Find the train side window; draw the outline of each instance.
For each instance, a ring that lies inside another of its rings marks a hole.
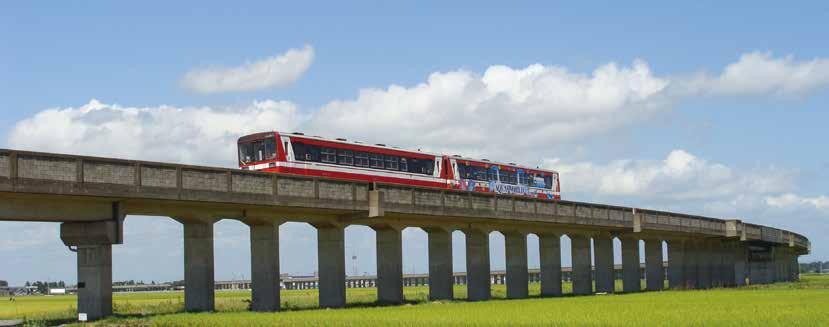
[[[516,184],[516,174],[513,172],[502,170],[499,173],[499,177],[500,182],[510,184]]]
[[[547,189],[552,189],[552,181],[553,177],[551,176],[544,176],[544,180],[545,184],[544,187]]]
[[[399,170],[401,171],[408,172],[408,159],[406,158],[400,158],[399,165]]]
[[[481,181],[486,181],[487,179],[487,172],[486,168],[482,167],[474,167],[474,176],[473,174],[474,179]]]
[[[496,181],[498,180],[497,175],[497,170],[493,169],[488,169],[487,172],[487,180],[490,181]]]
[[[372,153],[371,155],[370,153],[370,167],[373,168],[377,168],[381,169],[384,168],[384,159],[382,154],[376,154]]]
[[[264,140],[265,155],[265,159],[274,159],[276,156],[277,151],[276,150],[276,143],[274,138],[268,138]]]
[[[434,171],[434,166],[435,164],[433,160],[425,160],[423,163],[423,173],[427,175],[433,175]]]
[[[369,154],[365,152],[357,152],[354,154],[355,162],[355,166],[362,167],[369,167]]]
[[[391,170],[398,170],[398,157],[394,156],[390,156],[386,155],[385,158],[386,164],[385,168]]]
[[[348,165],[350,166],[354,164],[353,156],[353,152],[350,150],[339,150],[337,151],[338,157],[338,164],[343,165]]]
[[[320,154],[321,161],[325,163],[336,163],[337,161],[336,154],[336,150],[331,148],[321,148]]]

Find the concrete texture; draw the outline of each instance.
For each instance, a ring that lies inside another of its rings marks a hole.
[[[683,270],[684,284],[684,288],[689,289],[694,289],[698,288],[698,258],[700,254],[695,241],[689,240],[684,242],[683,241],[684,249],[684,265]]]
[[[683,240],[668,240],[668,271],[669,287],[672,289],[681,289],[686,287],[684,274],[685,266],[685,248]]]
[[[665,275],[664,274],[663,260],[662,241],[658,239],[645,239],[645,246],[646,282],[646,289],[650,291],[655,291],[662,290],[664,286]]]
[[[571,246],[573,294],[580,295],[585,295],[594,293],[593,292],[591,266],[591,253],[590,238],[585,235],[569,235],[571,242]]]
[[[538,234],[539,244],[541,296],[559,296],[562,294],[561,275],[561,259],[560,236],[556,234]]]
[[[614,263],[613,246],[613,238],[608,235],[604,235],[600,236],[594,236],[593,239],[595,266],[595,282],[596,292],[614,293],[615,284]]]
[[[261,225],[250,225],[251,259],[251,281],[252,295],[251,310],[256,311],[278,311],[280,308],[280,293],[279,244],[279,229],[278,224],[263,224]]]
[[[747,251],[744,245],[739,242],[735,242],[732,250],[734,254],[733,256],[734,260],[733,262],[734,276],[734,286],[744,286],[746,283],[746,274],[747,266],[746,261]]]
[[[721,287],[723,283],[722,282],[722,256],[720,248],[723,246],[719,241],[712,240],[712,241],[707,242],[709,254],[708,255],[709,258],[710,284],[712,288]]]
[[[319,285],[319,301],[320,307],[327,308],[340,308],[345,306],[346,300],[345,283],[346,279],[345,268],[344,231],[343,226],[321,225],[316,227],[318,235],[318,263]]]
[[[522,233],[511,232],[504,233],[505,241],[507,298],[514,299],[522,299],[528,297],[528,289],[529,283],[528,278],[527,247],[526,235]]]
[[[620,237],[621,245],[622,266],[623,272],[623,292],[637,292],[641,290],[641,283],[640,260],[639,241],[637,238],[626,236]]]
[[[184,222],[184,264],[185,286],[185,310],[189,312],[213,311],[215,302],[214,295],[214,259],[213,222]]]
[[[443,229],[427,229],[428,237],[429,282],[429,300],[449,300],[453,299],[453,272],[452,249],[452,237],[450,231]]]
[[[98,319],[112,314],[112,252],[111,245],[93,245],[91,246],[77,246],[77,255],[78,293],[78,313],[85,313],[90,321]]]
[[[375,228],[376,236],[377,264],[377,286],[378,302],[388,304],[401,304],[404,300],[402,275],[403,277],[402,264],[402,245],[401,230],[394,228]]]
[[[489,236],[487,232],[475,229],[464,230],[466,238],[466,253],[468,300],[473,301],[489,300],[491,296],[490,269],[489,244]]]

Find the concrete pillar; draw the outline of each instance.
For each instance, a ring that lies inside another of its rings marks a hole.
[[[593,293],[591,263],[591,253],[590,238],[582,235],[569,235],[571,242],[572,274],[573,290],[573,294],[582,295],[591,294]]]
[[[722,254],[721,254],[723,243],[717,240],[713,240],[708,242],[709,255],[708,254],[710,267],[709,269],[710,273],[710,287],[716,288],[722,286],[721,276],[722,266]]]
[[[330,225],[321,225],[316,227],[318,234],[318,270],[319,306],[325,308],[337,308],[344,307],[346,302],[346,289],[345,284],[346,280],[345,267],[344,230],[342,226]]]
[[[467,272],[468,300],[473,301],[490,300],[491,292],[489,246],[489,236],[487,232],[475,229],[464,230],[466,238],[466,258]]]
[[[646,284],[646,289],[650,291],[656,291],[664,289],[664,283],[665,277],[664,272],[663,259],[662,244],[661,240],[655,239],[646,239],[645,244]]]
[[[637,292],[641,290],[641,285],[639,241],[637,238],[629,236],[624,236],[620,238],[621,244],[623,288],[624,292]]]
[[[214,311],[214,260],[213,221],[189,221],[183,223],[184,235],[184,242],[185,310],[189,312]]]
[[[449,300],[453,299],[453,273],[452,269],[453,265],[452,254],[452,235],[451,231],[440,229],[427,229],[428,237],[429,283],[429,299],[433,301],[438,300]]]
[[[77,302],[79,314],[86,314],[88,321],[96,320],[112,314],[112,256],[111,245],[86,245],[77,247],[78,298]]]
[[[613,293],[615,288],[614,260],[613,249],[613,238],[608,235],[602,235],[600,236],[594,236],[593,240],[595,264],[596,292]]]
[[[698,281],[697,286],[701,289],[707,289],[711,287],[711,272],[712,260],[711,247],[709,242],[705,241],[699,241],[697,245],[698,253],[697,259],[698,265]]]
[[[722,242],[721,257],[722,261],[721,268],[721,283],[723,287],[733,287],[735,284],[736,275],[735,274],[735,246],[738,241],[732,240]]]
[[[683,271],[684,283],[684,288],[689,289],[694,289],[698,287],[698,263],[699,251],[695,241],[691,240],[687,240],[683,242],[684,254],[684,267]]]
[[[747,251],[745,246],[742,241],[736,241],[732,250],[733,251],[734,273],[734,285],[739,287],[740,286],[744,286],[746,283],[747,255]]]
[[[792,253],[789,259],[791,268],[790,269],[790,275],[791,273],[790,280],[793,281],[798,281],[799,279],[800,272],[800,268],[798,260],[798,254],[794,251],[792,251]]]
[[[262,224],[260,225],[250,225],[251,259],[251,281],[252,295],[251,310],[256,311],[278,311],[280,308],[280,293],[279,244],[279,224]]]
[[[668,257],[669,265],[668,263],[669,285],[671,289],[679,289],[684,288],[685,284],[684,269],[685,254],[684,241],[682,240],[668,240]]]
[[[561,261],[560,236],[556,234],[538,234],[539,240],[540,268],[541,296],[559,296],[562,294],[561,273]]]
[[[402,243],[401,230],[394,228],[375,228],[376,236],[377,264],[377,280],[378,303],[398,304],[403,302],[402,265]]]
[[[529,284],[528,277],[527,248],[526,235],[518,232],[504,232],[505,240],[506,270],[507,298],[512,299],[520,299],[528,297],[528,290]]]

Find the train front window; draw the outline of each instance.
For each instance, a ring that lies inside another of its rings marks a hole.
[[[276,156],[276,144],[274,138],[266,138],[268,139],[258,140],[238,144],[239,154],[239,159],[240,163],[244,164],[261,161],[274,159]]]

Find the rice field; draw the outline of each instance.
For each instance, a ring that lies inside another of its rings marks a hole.
[[[397,306],[376,306],[376,289],[347,289],[348,308],[317,310],[317,292],[313,290],[282,291],[283,311],[278,313],[254,313],[247,310],[251,292],[216,292],[216,313],[183,313],[183,292],[114,294],[115,316],[96,323],[97,325],[160,326],[261,326],[284,325],[317,326],[442,326],[451,325],[474,326],[673,326],[829,326],[829,276],[803,275],[800,282],[752,286],[735,289],[716,289],[700,291],[672,291],[586,296],[566,296],[555,298],[539,298],[539,284],[530,284],[531,299],[505,300],[505,286],[493,284],[493,300],[484,302],[465,302],[466,287],[456,286],[456,301],[428,302],[428,287],[407,287],[404,291],[408,304]],[[18,297],[16,302],[0,301],[0,319],[25,318],[30,325],[48,325],[72,322],[75,315],[75,296],[33,297]],[[565,284],[565,292],[569,291],[569,284]]]

